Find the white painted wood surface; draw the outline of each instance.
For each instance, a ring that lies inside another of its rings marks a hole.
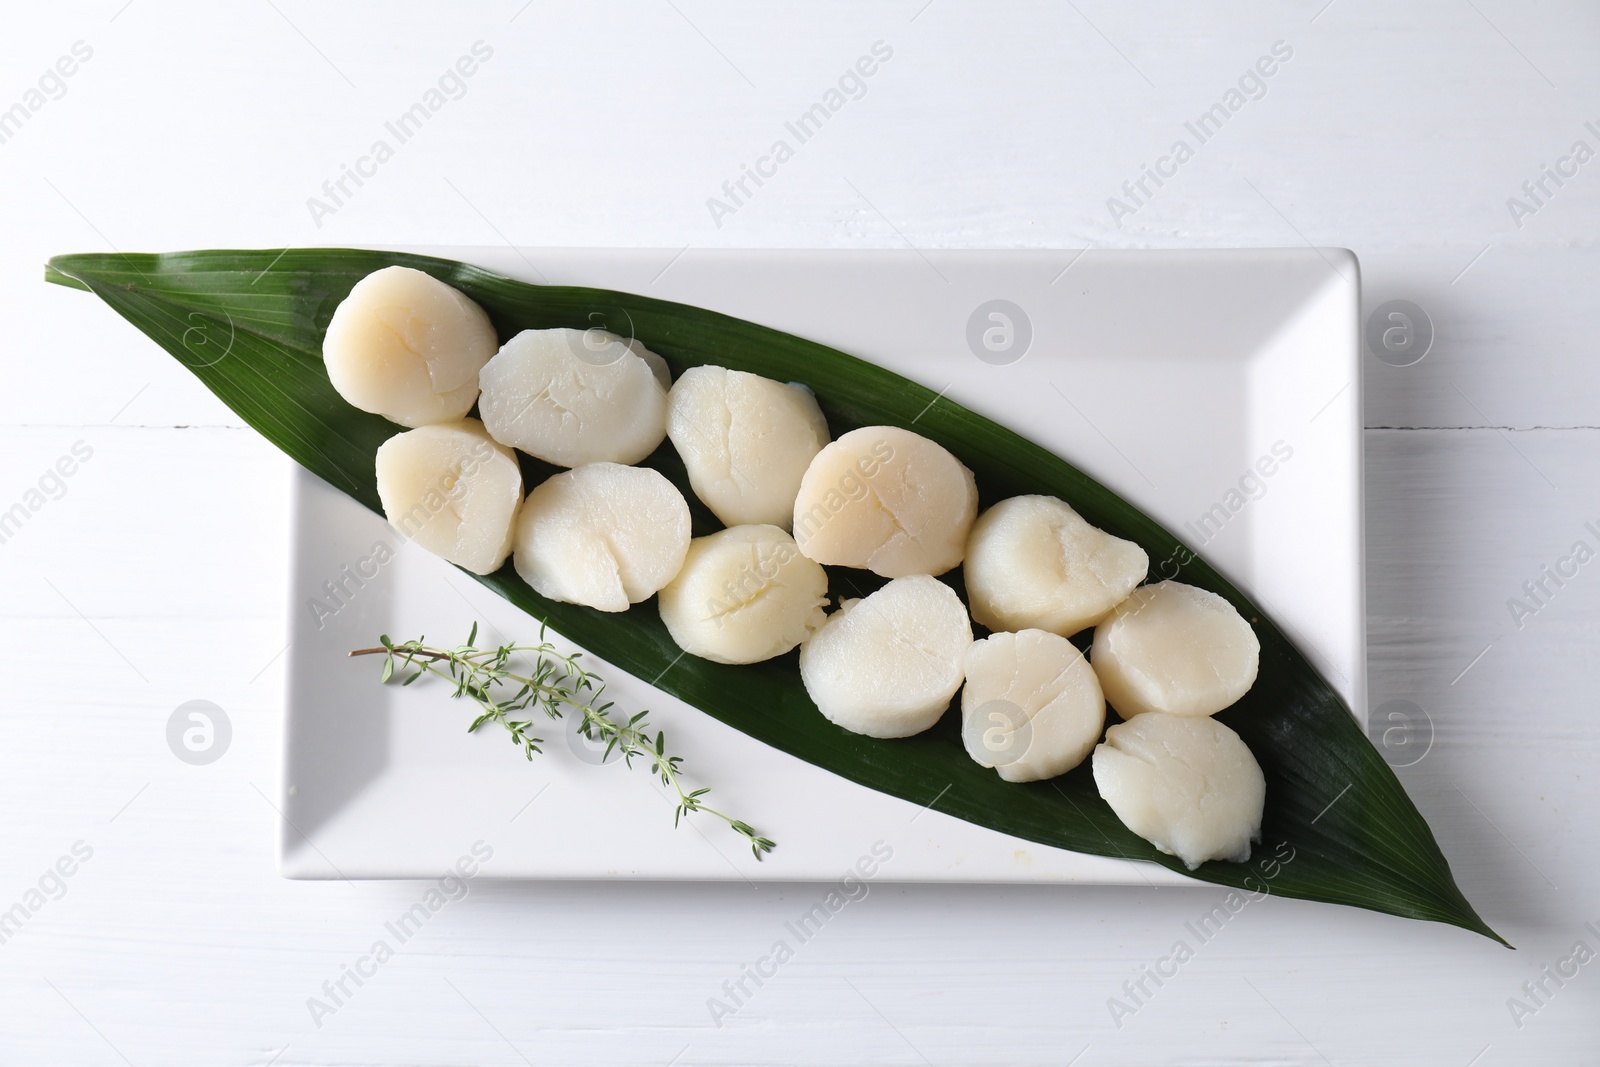
[[[1600,162],[1588,162],[1517,225],[1505,203],[1600,125],[1594,57],[1600,14],[1575,0],[1520,6],[1501,0],[1251,4],[833,3],[773,10],[695,0],[473,6],[100,0],[12,10],[0,40],[0,110],[22,102],[31,114],[0,146],[0,314],[8,328],[0,409],[0,504],[10,506],[79,440],[94,454],[0,551],[0,639],[12,666],[0,707],[0,909],[20,901],[79,840],[93,853],[0,949],[0,1061],[20,1063],[1008,1063],[1583,1064],[1600,1057],[1600,963],[1584,966],[1517,1024],[1506,1003],[1581,940],[1600,950],[1600,869],[1594,833],[1600,570],[1586,565],[1518,628],[1505,603],[1600,522],[1600,368],[1593,333]],[[272,873],[273,811],[260,795],[276,773],[285,531],[283,462],[171,361],[84,295],[40,285],[40,263],[58,251],[303,244],[396,244],[1141,247],[1284,244],[1302,239],[1359,253],[1368,308],[1403,297],[1428,309],[1438,337],[1423,362],[1400,369],[1367,360],[1370,700],[1410,699],[1431,717],[1436,739],[1424,760],[1400,772],[1483,915],[1520,947],[1514,954],[1456,930],[1277,899],[1248,908],[1118,1029],[1106,1005],[1211,906],[1220,891],[872,886],[719,1028],[705,1005],[821,893],[817,886],[479,885],[441,911],[319,1028],[306,1006],[426,891],[418,884],[288,883]],[[465,88],[318,228],[305,203],[480,40],[494,50]],[[881,39],[894,53],[840,112],[717,228],[705,203]],[[1294,51],[1253,99],[1118,228],[1105,206],[1280,39]],[[222,761],[194,768],[172,758],[163,731],[176,705],[200,697],[227,709],[235,736]],[[26,94],[80,40],[93,50],[69,78]]]

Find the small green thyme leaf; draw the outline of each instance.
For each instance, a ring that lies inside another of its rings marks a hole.
[[[486,650],[475,647],[478,627],[474,622],[466,643],[454,649],[427,646],[422,638],[397,643],[381,634],[380,647],[354,650],[349,656],[385,655],[380,684],[389,682],[394,673],[396,660],[412,672],[400,682],[405,687],[428,672],[452,684],[451,698],[470,697],[482,710],[467,729],[472,733],[490,720],[501,724],[530,762],[543,740],[530,734],[534,721],[511,716],[534,706],[551,719],[561,719],[569,709],[580,717],[576,728],[589,740],[605,741],[604,759],[619,751],[630,768],[636,756],[648,761],[650,770],[675,796],[674,827],[678,826],[683,816],[700,811],[723,821],[749,844],[757,861],[777,847],[772,840],[760,835],[747,823],[708,806],[702,798],[710,792],[709,786],[687,791],[680,780],[681,757],[667,755],[664,730],[651,737],[645,710],[620,722],[611,716],[612,702],[601,702],[605,683],[578,664],[582,653],[562,654],[546,640],[542,626],[539,645],[506,644]],[[527,675],[509,670],[513,657],[531,658],[534,666]]]

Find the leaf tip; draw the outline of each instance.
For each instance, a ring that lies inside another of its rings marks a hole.
[[[65,257],[53,257],[44,264],[43,279],[47,284],[54,284],[69,288],[92,292],[91,288],[87,284],[67,273],[58,262]]]

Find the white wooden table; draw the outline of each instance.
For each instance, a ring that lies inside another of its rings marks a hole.
[[[1600,952],[1600,868],[1595,843],[1600,562],[1529,603],[1523,588],[1600,528],[1600,370],[1594,337],[1600,162],[1572,158],[1575,140],[1600,151],[1600,14],[1578,0],[1180,4],[904,2],[763,7],[695,0],[445,4],[97,0],[9,10],[0,40],[0,149],[0,320],[7,325],[0,410],[0,504],[41,503],[0,547],[0,641],[10,668],[0,704],[0,909],[25,906],[0,948],[0,1062],[29,1064],[998,1063],[1578,1064],[1600,1060],[1600,962],[1527,994],[1581,942]],[[1276,898],[1250,907],[1119,1028],[1107,1007],[1222,891],[875,886],[719,1028],[705,1006],[810,903],[816,887],[476,884],[320,1021],[306,1008],[424,891],[417,884],[288,883],[272,867],[283,612],[285,462],[154,346],[85,295],[42,285],[39,265],[55,252],[297,244],[482,244],[525,246],[1153,247],[1342,244],[1361,255],[1367,308],[1405,298],[1427,310],[1436,334],[1426,359],[1402,368],[1368,357],[1365,383],[1371,703],[1411,700],[1434,726],[1426,758],[1399,771],[1473,900],[1518,952],[1453,929]],[[196,698],[224,707],[234,730],[226,756],[207,767],[180,763],[165,742],[172,710]],[[761,164],[773,141],[879,42],[892,53],[793,158]],[[472,77],[446,82],[437,110],[381,163],[362,158],[479,41]],[[1202,143],[1187,129],[1279,43],[1276,60]],[[721,188],[748,164],[772,173],[735,202]],[[333,201],[345,165],[369,174]]]

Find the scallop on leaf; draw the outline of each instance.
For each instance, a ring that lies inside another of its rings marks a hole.
[[[708,310],[627,293],[520,282],[464,263],[432,257],[370,250],[292,249],[61,256],[49,261],[45,280],[94,293],[188,367],[232,410],[303,466],[374,511],[381,509],[374,473],[374,454],[398,427],[345,401],[329,381],[321,346],[334,310],[364,277],[390,266],[410,267],[451,286],[485,310],[502,341],[524,330],[603,328],[633,338],[664,359],[675,378],[696,365],[721,366],[811,388],[829,428],[841,438],[859,427],[912,427],[971,472],[985,503],[1028,494],[1061,498],[1094,527],[1139,546],[1150,559],[1188,558],[1173,578],[1223,598],[1249,622],[1260,644],[1258,676],[1248,693],[1216,717],[1242,740],[1258,760],[1266,797],[1260,839],[1281,859],[1270,892],[1456,925],[1498,939],[1462,895],[1427,823],[1336,692],[1270,618],[1205,561],[1188,553],[1171,533],[1061,457],[916,382],[819,343]],[[1089,761],[1048,782],[1012,784],[968,756],[958,715],[947,714],[930,730],[905,739],[879,740],[841,730],[818,714],[801,681],[795,656],[739,667],[683,655],[656,610],[608,613],[539,596],[507,565],[477,580],[596,654],[764,743],[860,784],[1009,835],[1080,852],[1146,860],[1215,884],[1258,889],[1263,884],[1254,865],[1212,859],[1193,869],[1131,832],[1097,792]],[[196,358],[195,331],[231,340],[226,359]],[[693,493],[683,469],[658,452],[650,458],[686,497]]]

